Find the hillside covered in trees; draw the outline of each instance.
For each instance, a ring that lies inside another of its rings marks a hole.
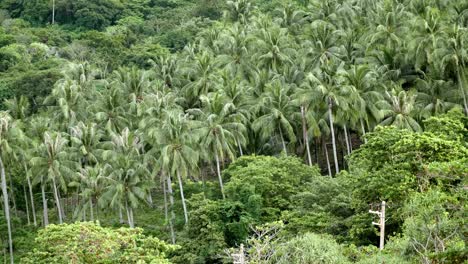
[[[464,0],[53,0],[0,0],[0,166],[1,194],[0,237],[4,262],[21,263],[395,263],[467,263],[468,145],[468,2]],[[368,211],[380,211],[382,201],[386,201],[384,248],[379,250],[379,218]]]

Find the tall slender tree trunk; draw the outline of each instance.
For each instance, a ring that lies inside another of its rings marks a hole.
[[[186,225],[188,222],[188,214],[187,210],[186,203],[183,190],[182,178],[181,177],[180,172],[181,171],[177,170],[177,176],[179,184],[181,198],[183,207],[185,223]]]
[[[62,203],[62,197],[61,199],[60,189],[57,189],[57,193],[60,203],[60,207],[62,214],[62,216],[64,220],[65,221],[67,217],[66,218],[64,203]]]
[[[365,138],[366,132],[364,122],[362,118],[360,118],[361,129],[362,131],[362,135],[364,139],[364,143],[368,143],[367,142],[366,136]]]
[[[42,180],[41,183],[41,192],[42,196],[43,210],[43,224],[45,228],[48,224],[49,226],[48,210],[47,201],[45,193],[45,184]]]
[[[17,206],[15,196],[13,185],[12,183],[11,172],[8,174],[8,178],[10,187],[10,199],[12,200],[14,212],[15,216],[18,217],[17,208]]]
[[[329,108],[329,117],[331,133],[332,138],[333,154],[334,158],[335,168],[336,173],[339,173],[339,167],[338,163],[337,150],[335,137],[334,126],[333,115],[332,110],[332,106],[333,104],[331,99],[329,99],[328,110]]]
[[[345,140],[347,151],[347,155],[350,155],[351,153],[349,142],[348,137],[348,133],[346,124],[345,123],[344,127],[343,131],[344,129]]]
[[[9,202],[7,189],[7,185],[6,181],[4,164],[1,155],[0,158],[0,162],[1,180],[2,196],[3,194],[4,209],[5,217],[7,224],[8,235],[9,247],[10,259],[10,263],[14,263],[13,249],[12,238],[11,224],[10,217]]]
[[[90,210],[90,219],[93,223],[94,221],[94,217],[93,204],[92,197],[89,198]]]
[[[173,222],[175,218],[174,205],[174,198],[172,186],[171,178],[168,174],[167,179],[167,190],[169,194],[170,208],[171,215],[169,221],[169,225],[171,234],[171,238],[172,244],[175,244],[175,235],[173,226]]]
[[[303,132],[304,142],[306,146],[308,161],[309,166],[312,166],[312,160],[310,150],[308,135],[307,126],[305,115],[305,111],[304,106],[301,106],[301,112],[302,120]]]
[[[243,151],[242,146],[239,139],[236,137],[236,144],[238,145],[239,151],[240,156],[243,156]]]
[[[56,205],[58,213],[59,221],[60,225],[61,224],[63,223],[63,219],[61,207],[60,201],[58,196],[57,185],[56,187],[55,177],[52,177],[53,186],[55,199],[56,201]]]
[[[349,138],[349,144],[350,152],[354,151],[353,150],[352,139],[352,137],[351,133],[350,133],[348,128],[346,128],[347,133]]]
[[[282,143],[283,150],[286,156],[287,156],[287,150],[286,145],[282,131],[281,126],[280,124],[279,129],[280,135]]]
[[[128,223],[130,228],[134,228],[134,227],[131,216],[130,212],[130,208],[129,208],[127,200],[125,202],[125,206],[126,210]]]
[[[26,191],[26,188],[23,184],[23,189],[25,200],[26,211],[27,215],[27,220],[29,226],[31,223],[30,219],[29,206],[28,199]]]
[[[324,151],[326,159],[327,167],[329,176],[332,177],[331,166],[328,152],[328,148],[326,144],[326,142],[324,142],[323,147],[324,147]]]
[[[119,223],[122,224],[124,223],[122,209],[123,208],[119,207]]]
[[[468,117],[468,101],[466,97],[466,92],[464,86],[464,79],[460,73],[461,70],[459,66],[457,68],[457,77],[460,90],[461,91],[464,105],[465,116],[466,114]]]
[[[153,201],[151,189],[150,189],[148,193],[148,202],[151,208],[153,208]]]
[[[217,172],[220,186],[221,190],[222,198],[225,199],[225,196],[223,182],[221,174],[220,163],[218,154],[216,150],[215,151],[215,156],[217,168]]]
[[[28,185],[29,193],[31,204],[33,220],[34,226],[37,226],[37,222],[35,209],[33,193],[32,188],[31,182],[29,176],[27,176],[27,181]]]

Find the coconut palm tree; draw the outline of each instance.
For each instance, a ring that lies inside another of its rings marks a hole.
[[[5,172],[5,165],[3,161],[3,156],[10,151],[10,147],[8,143],[8,134],[11,130],[13,120],[9,114],[2,111],[0,114],[0,167],[1,185],[3,200],[3,209],[5,214],[5,218],[7,223],[8,237],[10,257],[10,263],[14,264],[13,248],[12,233],[11,229],[10,210],[6,179]]]
[[[266,92],[259,98],[260,102],[256,105],[252,109],[258,116],[252,124],[252,128],[258,133],[263,140],[269,140],[273,138],[277,132],[279,133],[280,141],[282,145],[283,151],[287,156],[288,150],[287,152],[286,137],[292,144],[297,140],[294,132],[291,115],[295,110],[290,93],[291,89],[288,85],[279,81],[274,81],[266,86]]]
[[[226,157],[232,160],[235,158],[235,147],[238,141],[245,142],[244,136],[247,131],[243,123],[244,117],[236,112],[235,105],[218,93],[200,97],[203,107],[202,109],[194,109],[188,110],[188,113],[195,115],[199,122],[195,131],[196,134],[201,136],[201,148],[207,150],[208,159],[214,156],[216,163],[217,172],[223,200],[225,198],[223,182],[221,174],[220,161],[225,159]]]
[[[416,108],[416,102],[417,94],[415,90],[411,90],[407,92],[403,90],[399,87],[395,86],[392,90],[385,93],[385,101],[381,101],[380,104],[383,110],[385,115],[384,119],[379,125],[392,125],[397,127],[401,129],[406,129],[418,132],[422,131],[421,127],[415,119],[417,109]]]
[[[200,137],[200,135],[195,134],[188,116],[175,109],[163,110],[163,114],[160,126],[148,129],[145,133],[147,137],[156,142],[154,147],[158,147],[161,151],[159,163],[167,178],[168,186],[171,185],[171,176],[176,175],[178,180],[184,215],[185,223],[188,223],[188,213],[183,188],[183,177],[187,177],[189,173],[197,167],[199,156],[198,152],[194,150],[193,145]]]

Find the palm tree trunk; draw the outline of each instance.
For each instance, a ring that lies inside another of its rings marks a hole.
[[[360,122],[362,131],[362,135],[364,139],[364,143],[368,143],[367,142],[366,136],[365,138],[366,132],[364,122],[362,118],[361,117]]]
[[[127,216],[128,223],[130,228],[134,228],[132,220],[130,213],[130,209],[129,208],[128,203],[129,202],[125,201],[125,205]]]
[[[459,67],[457,67],[457,77],[459,85],[460,90],[462,94],[464,104],[464,108],[465,114],[466,115],[468,116],[468,102],[466,96],[466,92],[464,88],[464,78],[461,76]]]
[[[52,24],[55,24],[55,0],[52,0]]]
[[[283,149],[284,152],[287,157],[287,150],[286,145],[282,131],[281,126],[280,124],[279,129],[280,135],[282,143]]]
[[[122,224],[124,223],[122,211],[122,209],[123,208],[119,207],[119,223]]]
[[[153,202],[151,188],[148,193],[148,202],[151,208],[153,208]]]
[[[90,210],[90,219],[93,223],[94,222],[94,218],[93,205],[92,197],[89,198]]]
[[[27,220],[29,226],[31,224],[30,219],[29,207],[27,194],[26,192],[26,188],[23,184],[23,189],[25,200],[26,211],[27,215]]]
[[[301,106],[302,123],[303,129],[303,135],[307,153],[308,161],[309,166],[312,166],[312,160],[310,150],[308,135],[306,123],[305,114],[305,110],[303,106]]]
[[[171,215],[169,219],[169,225],[171,234],[171,238],[172,244],[175,244],[175,235],[173,226],[173,222],[175,218],[174,205],[174,199],[172,187],[171,178],[170,176],[167,176],[167,190],[169,194],[170,207]]]
[[[217,152],[215,149],[215,156],[217,168],[217,172],[220,186],[221,190],[222,198],[225,199],[224,189],[223,182],[221,174],[220,165],[219,157]]]
[[[354,151],[353,150],[352,141],[352,136],[350,132],[349,133],[349,129],[346,129],[349,139],[349,144],[350,152]]]
[[[12,240],[11,221],[10,220],[9,201],[8,197],[7,186],[6,181],[4,164],[2,159],[0,155],[0,161],[1,181],[1,185],[3,198],[4,206],[5,217],[7,224],[8,235],[9,243],[10,263],[14,263],[13,249]]]
[[[66,220],[66,216],[65,212],[64,203],[60,202],[60,209],[61,209],[63,219]],[[59,200],[60,201],[62,201],[61,194],[60,195],[60,191],[61,190],[57,189],[57,193]]]
[[[331,167],[328,151],[328,149],[325,141],[323,145],[326,159],[326,160],[328,172],[329,176],[332,177]]]
[[[28,184],[29,193],[31,204],[33,219],[34,226],[37,226],[37,222],[36,217],[35,208],[33,195],[31,182],[29,176],[27,176],[27,180]]]
[[[329,100],[329,106],[328,104],[329,116],[330,126],[332,139],[333,153],[334,157],[335,169],[336,173],[339,173],[339,169],[337,153],[337,149],[336,145],[334,129],[334,125],[332,109],[332,102],[330,98]]]
[[[14,211],[15,216],[18,217],[16,201],[13,187],[11,176],[11,171],[8,176],[9,180],[10,188],[10,195],[11,193],[10,197],[12,201],[13,205]]]
[[[60,202],[58,195],[58,193],[56,185],[55,179],[56,178],[52,177],[53,186],[55,199],[56,200],[57,212],[58,210],[59,223],[62,224],[63,222],[62,212]]]
[[[47,200],[45,194],[45,185],[41,180],[41,191],[42,195],[43,211],[43,224],[45,228],[49,223],[48,214]]]
[[[183,190],[182,178],[181,177],[180,172],[181,171],[177,170],[177,176],[179,184],[181,198],[183,207],[185,223],[186,225],[188,222],[188,214],[187,210],[186,203]]]
[[[240,139],[239,141],[237,137],[236,138],[236,142],[238,146],[239,150],[239,151],[240,156],[243,156],[243,151],[242,147],[240,143]]]
[[[345,123],[344,127],[343,131],[344,129],[345,141],[347,150],[347,154],[350,155],[351,152],[349,143],[348,136],[347,127]]]

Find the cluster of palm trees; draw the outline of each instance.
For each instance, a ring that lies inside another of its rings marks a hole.
[[[330,176],[346,165],[338,157],[349,154],[356,143],[356,136],[364,135],[378,125],[391,125],[420,132],[422,119],[461,106],[467,112],[467,65],[468,17],[466,12],[461,12],[465,1],[411,0],[329,0],[303,1],[303,5],[287,5],[268,15],[256,13],[247,0],[230,1],[225,21],[201,33],[197,41],[180,53],[161,57],[149,69],[121,68],[109,73],[85,62],[71,63],[44,102],[46,108],[31,115],[27,99],[21,98],[6,101],[7,111],[0,114],[0,137],[1,167],[10,175],[17,175],[24,186],[35,225],[37,221],[33,191],[41,189],[44,225],[49,224],[46,191],[52,191],[59,223],[69,218],[97,220],[100,210],[115,210],[122,220],[125,212],[129,226],[135,226],[134,209],[144,203],[152,203],[151,190],[163,189],[166,209],[169,227],[174,241],[173,181],[178,185],[185,223],[189,221],[183,188],[185,179],[196,179],[201,168],[213,168],[213,174],[219,182],[221,194],[224,199],[222,166],[239,156],[248,153],[299,155],[310,165],[319,163]],[[66,216],[62,197],[78,197],[79,204],[73,216]],[[7,193],[7,180],[2,172],[2,186],[7,216],[9,200]]]

